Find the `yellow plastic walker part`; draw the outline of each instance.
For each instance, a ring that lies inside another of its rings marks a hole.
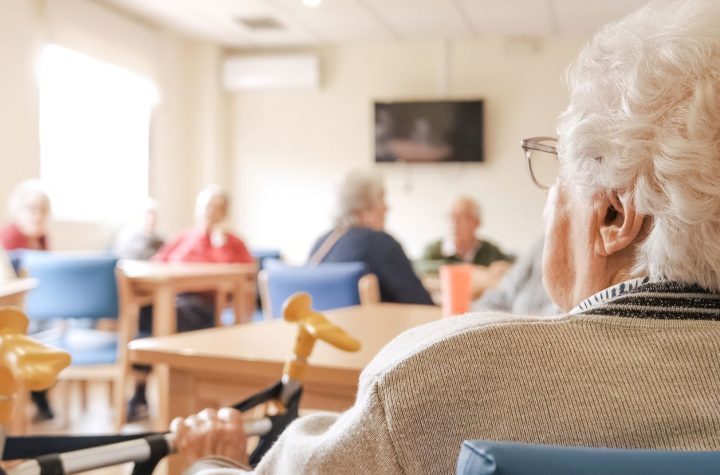
[[[21,388],[37,391],[49,388],[56,380],[60,371],[69,365],[71,359],[68,353],[42,344],[26,336],[28,325],[28,319],[19,309],[12,307],[0,307],[0,424],[7,425],[10,421],[15,395]]]
[[[322,314],[312,310],[312,298],[308,293],[300,292],[288,297],[283,306],[283,315],[286,321],[299,324],[298,334],[295,344],[293,357],[286,362],[283,373],[292,380],[302,380],[307,363],[307,358],[311,352],[317,339],[324,341],[335,347],[344,351],[355,352],[361,348],[361,343],[350,335],[344,330],[331,322]]]

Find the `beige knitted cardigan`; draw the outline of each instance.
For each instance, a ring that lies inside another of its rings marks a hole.
[[[525,317],[501,315],[471,314],[418,327],[402,334],[381,351],[362,374],[356,404],[344,414],[321,414],[304,417],[293,423],[256,468],[257,474],[398,474],[453,473],[463,439],[482,439],[609,447],[720,450],[720,321],[666,320],[602,316]],[[228,472],[221,468],[203,472]]]

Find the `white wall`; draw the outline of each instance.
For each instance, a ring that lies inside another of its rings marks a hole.
[[[252,246],[279,247],[292,260],[303,260],[316,236],[330,227],[335,187],[347,170],[373,166],[373,132],[372,103],[374,99],[479,98],[485,99],[485,162],[480,164],[380,164],[388,184],[390,210],[387,228],[402,242],[411,256],[419,256],[426,242],[443,234],[449,205],[455,196],[466,193],[480,200],[484,210],[484,225],[480,233],[511,251],[522,252],[542,233],[542,210],[545,194],[533,187],[527,175],[520,145],[521,138],[554,133],[555,119],[567,100],[560,76],[581,45],[581,40],[544,39],[538,44],[509,42],[501,38],[488,38],[481,41],[424,42],[328,48],[317,51],[321,55],[323,85],[318,92],[267,91],[235,93],[232,108],[234,167],[234,219]]]
[[[37,92],[35,77],[35,65],[34,56],[37,45],[38,8],[35,2],[23,0],[0,0],[0,30],[2,37],[0,44],[0,142],[0,207],[0,222],[4,222],[7,213],[5,204],[7,193],[16,183],[24,178],[36,176],[39,172],[39,163],[37,159],[39,152],[38,133]]]
[[[157,84],[161,99],[154,115],[152,129],[150,191],[159,202],[161,228],[169,235],[192,224],[195,193],[209,182],[228,182],[229,170],[226,97],[219,85],[218,74],[222,52],[219,46],[145,23],[90,0],[0,0],[0,28],[3,38],[0,44],[0,141],[2,148],[0,157],[0,224],[7,220],[5,202],[13,186],[22,179],[37,177],[39,173],[37,93],[34,69],[39,49],[44,42],[56,42],[148,77]],[[104,249],[111,240],[118,221],[111,216],[103,223],[53,222],[51,242],[56,250]]]

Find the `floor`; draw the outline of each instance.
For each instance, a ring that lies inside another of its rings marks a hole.
[[[61,399],[62,390],[50,391],[50,399],[55,415],[55,420],[34,424],[29,427],[29,433],[46,435],[55,434],[81,435],[96,434],[111,434],[115,432],[108,388],[105,384],[88,384],[87,410],[83,410],[80,401],[79,387],[75,385],[71,388],[70,409],[67,414],[63,414],[64,403]],[[125,465],[87,472],[94,475],[129,475],[132,471],[132,464]],[[152,420],[148,419],[137,423],[126,424],[122,433],[133,433],[150,431],[152,426]],[[157,406],[150,396],[150,419],[153,417],[153,407]],[[155,393],[151,382],[147,392],[149,396]],[[27,410],[30,417],[33,412],[34,408],[30,406]]]

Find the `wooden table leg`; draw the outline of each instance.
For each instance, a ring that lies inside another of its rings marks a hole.
[[[153,336],[163,336],[176,333],[176,324],[175,291],[169,286],[162,285],[155,289],[153,303]],[[170,384],[167,365],[157,365],[154,369],[157,383],[158,397],[158,416],[155,429],[160,430],[167,430],[168,424],[168,409],[170,393]]]
[[[158,414],[158,419],[163,425],[164,423],[165,431],[174,417],[186,417],[196,412],[196,396],[194,386],[194,377],[192,373],[187,371],[170,369],[168,370],[167,365],[163,365],[169,385],[173,390],[169,396],[163,412]],[[180,461],[175,455],[168,458],[168,469],[167,473],[171,475],[180,475],[182,468]]]
[[[242,279],[237,279],[234,284],[233,291],[233,297],[232,301],[236,324],[246,322],[250,319],[246,316],[247,307],[244,283]]]
[[[251,277],[242,277],[235,281],[233,289],[233,310],[236,316],[235,323],[247,323],[252,321],[256,308],[256,292],[255,279]]]
[[[176,333],[177,328],[176,323],[175,292],[173,288],[167,285],[157,286],[154,292],[153,305],[153,336],[164,336]]]

